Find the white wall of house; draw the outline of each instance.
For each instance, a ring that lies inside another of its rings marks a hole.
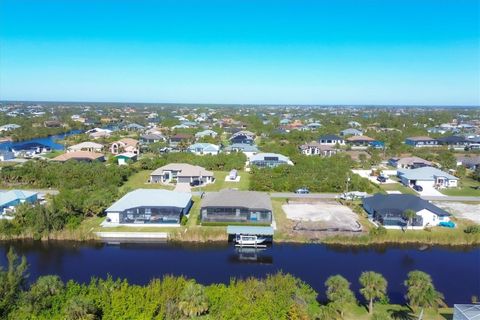
[[[108,212],[107,214],[107,218],[109,218],[112,224],[113,223],[119,223],[119,212]]]
[[[421,216],[423,219],[423,227],[428,226],[436,226],[441,222],[445,222],[450,221],[449,217],[440,217],[438,216],[434,213],[426,209],[422,209],[421,211],[417,212],[417,215]]]

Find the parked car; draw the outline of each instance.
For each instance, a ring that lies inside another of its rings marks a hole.
[[[298,194],[309,194],[310,192],[308,188],[300,188],[296,190],[295,193]]]
[[[415,185],[414,184],[413,189],[418,192],[422,192],[423,191],[423,187],[419,185]]]
[[[376,180],[381,183],[385,183],[387,180],[387,178],[383,176],[378,176]]]
[[[195,186],[199,186],[201,184],[199,180],[192,180],[194,181],[190,182],[190,186],[195,187]]]

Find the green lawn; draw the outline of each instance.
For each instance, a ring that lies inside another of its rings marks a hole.
[[[459,188],[454,188],[444,189],[440,190],[440,192],[448,196],[476,196],[480,197],[480,189],[475,189],[472,187],[480,186],[480,182],[479,182],[467,177],[468,178],[464,178],[459,181]]]
[[[418,313],[413,312],[409,307],[405,306],[391,304],[387,304],[383,305],[378,303],[374,305],[374,310],[381,313],[385,314],[385,313],[389,314],[392,319],[399,319],[412,320],[418,318]],[[345,313],[344,318],[346,320],[368,320],[373,318],[369,315],[367,309],[363,306],[357,305],[349,306]],[[441,308],[437,311],[430,309],[426,309],[424,315],[423,320],[448,320],[452,319],[453,315],[453,309],[449,308]]]
[[[60,155],[65,153],[64,151],[60,150],[55,150],[51,152],[44,155],[45,158],[51,159],[56,157]]]
[[[398,183],[392,183],[388,184],[384,184],[380,185],[380,188],[385,191],[399,191],[404,194],[412,194],[416,195],[417,193],[412,189],[407,187],[402,184]]]
[[[224,189],[229,189],[248,190],[249,186],[250,174],[247,172],[241,171],[237,172],[240,177],[240,182],[231,182],[225,181],[225,177],[229,174],[229,172],[223,171],[214,171],[215,183],[200,187],[192,188],[192,190],[196,191],[200,190],[205,191],[218,191]]]
[[[120,189],[123,192],[134,190],[139,188],[152,189],[162,189],[173,190],[175,186],[160,184],[153,184],[147,183],[150,175],[151,171],[147,170],[143,170],[131,176],[129,179]]]

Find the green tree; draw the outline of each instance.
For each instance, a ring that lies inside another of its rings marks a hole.
[[[36,282],[32,285],[26,295],[25,299],[28,305],[29,310],[35,314],[38,314],[45,310],[50,309],[56,296],[59,295],[63,292],[64,287],[63,283],[58,276],[54,275],[50,275],[44,276],[38,278]]]
[[[416,216],[416,212],[414,210],[408,209],[404,211],[404,216],[407,220],[408,221],[408,225],[406,226],[412,226],[412,230],[413,228],[413,220]]]
[[[444,305],[443,299],[443,295],[435,289],[431,277],[427,273],[420,271],[416,270],[408,273],[407,279],[404,284],[407,288],[407,292],[406,297],[410,306],[414,309],[421,308],[422,311],[425,308],[436,308],[439,306]]]
[[[24,288],[26,282],[27,262],[25,256],[23,256],[20,261],[14,250],[11,246],[7,254],[8,267],[6,271],[0,265],[0,318],[5,319],[9,313],[14,307],[20,295]]]
[[[180,299],[179,308],[184,315],[192,318],[204,314],[208,311],[208,300],[205,294],[205,291],[203,286],[194,282],[195,281],[189,281],[186,285],[181,295]]]
[[[339,275],[330,276],[325,283],[325,285],[327,288],[326,294],[328,299],[333,307],[339,312],[342,317],[347,304],[355,303],[356,301],[354,294],[350,288],[350,284],[343,276]]]
[[[373,314],[373,303],[375,299],[381,299],[386,296],[387,286],[387,282],[385,278],[380,274],[372,271],[364,272],[360,275],[359,281],[362,286],[360,292],[365,298],[368,302],[368,306],[369,314]]]
[[[98,310],[94,303],[84,297],[77,297],[72,299],[67,303],[65,311],[65,316],[67,320],[95,320],[100,318],[98,314]]]

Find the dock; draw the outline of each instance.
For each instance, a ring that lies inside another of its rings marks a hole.
[[[120,242],[124,241],[128,242],[135,241],[164,241],[168,240],[168,232],[97,232],[94,234],[102,240],[109,242]]]

